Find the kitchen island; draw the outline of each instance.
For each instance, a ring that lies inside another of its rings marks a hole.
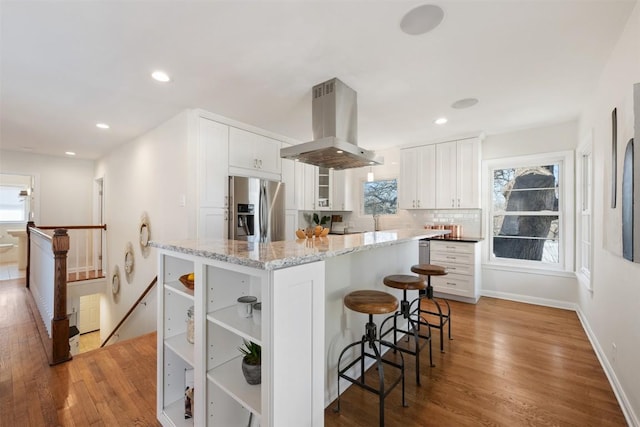
[[[157,418],[165,425],[245,426],[249,423],[262,426],[294,425],[299,426],[322,426],[324,409],[336,396],[336,358],[342,348],[362,335],[365,316],[345,309],[341,301],[345,294],[357,289],[383,289],[382,278],[390,274],[407,273],[411,265],[418,263],[418,239],[444,234],[445,230],[396,230],[283,242],[259,243],[236,241],[205,241],[151,242],[159,251],[158,338]],[[262,346],[262,384],[248,386],[242,375],[239,348],[244,340],[250,340]],[[239,318],[235,305],[237,298],[246,295],[255,295],[262,304],[261,318]],[[195,391],[193,418],[184,419],[185,376],[192,376]],[[178,278],[191,272],[195,272],[195,288],[191,291],[182,285]],[[194,322],[193,345],[187,339],[188,332],[187,312],[192,305]]]

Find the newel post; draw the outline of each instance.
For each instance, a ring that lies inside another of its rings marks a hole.
[[[52,241],[52,247],[54,255],[54,311],[52,323],[52,366],[70,359],[69,336],[69,320],[67,316],[67,255],[69,248],[69,237],[66,229],[55,229]]]
[[[31,257],[30,259],[31,252],[31,248],[30,231],[31,227],[35,227],[35,225],[34,221],[29,221],[26,226],[27,240],[27,254],[26,277],[26,288],[29,288],[30,284],[30,271]]]

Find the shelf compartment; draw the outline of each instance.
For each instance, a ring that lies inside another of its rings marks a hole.
[[[240,336],[245,339],[252,341],[258,345],[262,345],[261,334],[261,325],[254,323],[253,317],[247,318],[243,318],[238,315],[236,306],[233,305],[228,307],[208,313],[207,318],[210,321]]]
[[[255,414],[257,417],[261,417],[261,385],[249,385],[246,381],[242,373],[242,356],[239,356],[207,372],[207,379],[219,387],[230,396],[244,407]]]
[[[175,293],[193,301],[194,297],[194,291],[187,288],[179,281],[173,281],[164,284],[165,288]]]
[[[194,366],[194,345],[188,342],[186,337],[186,333],[181,333],[174,336],[165,339],[164,344],[176,354],[180,357],[192,367]]]
[[[185,407],[184,398],[181,398],[168,405],[164,407],[163,411],[165,416],[177,427],[193,427],[194,423],[193,418],[189,419],[184,419],[184,413]]]

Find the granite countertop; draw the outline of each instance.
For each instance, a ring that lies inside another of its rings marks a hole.
[[[163,249],[265,270],[274,270],[317,261],[332,257],[355,252],[363,251],[385,246],[442,235],[449,232],[446,230],[403,229],[343,235],[331,235],[324,237],[309,239],[300,239],[293,241],[283,241],[264,243],[228,240],[189,240],[170,242],[150,242],[150,246]]]
[[[429,238],[429,240],[442,240],[462,242],[475,243],[484,240],[484,238],[482,237],[468,236],[461,236],[455,237],[447,235],[443,235],[439,236],[434,236]]]

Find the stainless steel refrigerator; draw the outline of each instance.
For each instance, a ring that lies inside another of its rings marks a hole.
[[[280,241],[285,239],[285,183],[257,178],[251,178],[236,176],[229,176],[230,211],[229,228],[229,239],[256,242]]]

